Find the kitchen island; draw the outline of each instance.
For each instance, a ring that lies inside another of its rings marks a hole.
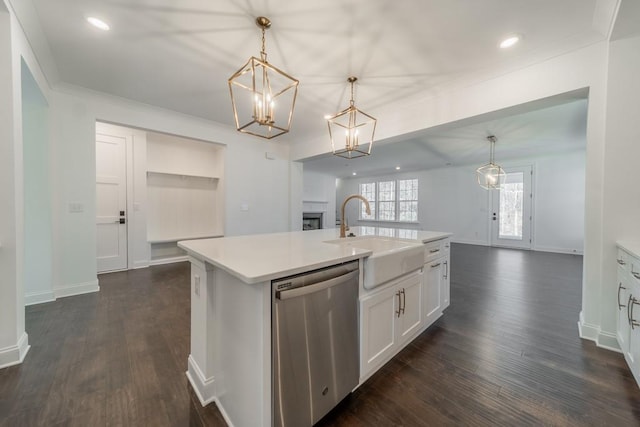
[[[338,238],[338,229],[329,229],[196,240],[179,242],[179,246],[187,251],[191,264],[191,353],[188,360],[188,378],[203,405],[215,402],[228,423],[237,426],[270,426],[272,421],[271,324],[271,281],[277,279],[355,260],[360,264],[360,346],[363,357],[360,376],[362,382],[412,339],[439,317],[448,302],[448,233],[368,227],[353,227],[351,231],[360,236],[367,235],[409,240],[424,245],[425,265],[435,260],[434,256],[446,255],[446,278],[442,262],[433,263],[433,271],[440,275],[436,285],[418,289],[418,312],[413,316],[410,331],[400,331],[397,326],[379,329],[390,331],[390,336],[368,333],[366,322],[379,328],[381,323],[370,315],[375,311],[381,312],[390,304],[392,322],[396,308],[400,312],[400,289],[387,300],[383,296],[400,286],[404,295],[403,277],[396,285],[393,280],[377,289],[364,289],[365,260],[373,251],[346,245],[325,243]],[[437,301],[437,309],[427,311],[426,295]],[[427,275],[422,268],[412,273],[422,281]],[[415,299],[409,297],[410,311]],[[447,279],[447,287],[443,288],[443,277]]]

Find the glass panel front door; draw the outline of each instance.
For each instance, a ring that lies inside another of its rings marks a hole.
[[[500,239],[507,239],[522,240],[523,234],[523,206],[524,180],[522,172],[507,173],[504,186],[499,191],[499,227],[498,231]]]
[[[491,214],[492,234],[492,245],[519,248],[530,249],[532,245],[531,238],[532,208],[531,210],[533,196],[531,183],[532,179],[532,166],[527,166],[516,168],[505,168],[506,176],[505,183],[501,189],[492,191],[492,210]]]

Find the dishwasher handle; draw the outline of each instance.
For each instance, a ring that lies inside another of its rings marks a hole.
[[[297,288],[286,290],[276,292],[276,298],[280,300],[284,300],[305,295],[329,288],[346,282],[358,276],[359,274],[359,270],[355,270],[346,274],[324,281],[309,285],[303,286]]]

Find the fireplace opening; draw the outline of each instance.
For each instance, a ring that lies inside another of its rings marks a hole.
[[[303,230],[315,230],[323,228],[323,213],[318,213],[305,212],[303,215]]]

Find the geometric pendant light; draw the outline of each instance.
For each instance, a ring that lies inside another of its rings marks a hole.
[[[494,135],[486,137],[490,144],[490,158],[489,163],[484,165],[477,169],[477,179],[480,186],[488,190],[499,189],[503,186],[506,178],[506,174],[500,166],[494,163],[494,159],[495,143],[497,139]]]
[[[262,46],[259,59],[252,56],[245,65],[228,79],[236,127],[238,131],[269,139],[289,132],[296,99],[299,81],[276,67],[268,63],[265,48],[265,31],[272,25],[267,17],[257,17],[256,24],[262,31]]]
[[[370,154],[373,143],[377,121],[376,119],[356,108],[354,98],[354,84],[358,79],[355,77],[349,77],[347,81],[351,84],[351,95],[349,107],[331,116],[324,117],[327,119],[333,154],[337,156],[349,159],[366,156]]]

